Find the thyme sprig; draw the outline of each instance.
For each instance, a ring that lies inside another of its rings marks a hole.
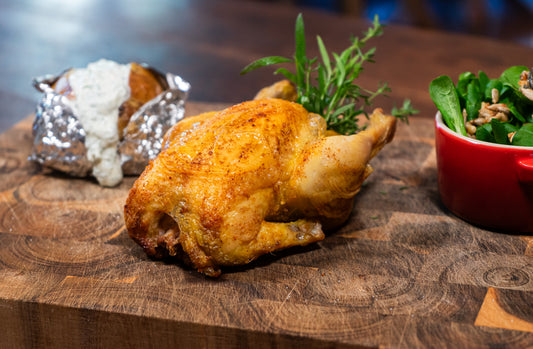
[[[383,34],[383,26],[376,15],[371,26],[364,34],[363,38],[354,37],[350,39],[351,45],[340,54],[334,53],[329,54],[321,37],[317,35],[317,42],[320,54],[320,60],[316,57],[309,59],[306,55],[306,44],[303,17],[300,13],[296,19],[295,32],[295,52],[292,58],[277,56],[265,57],[251,63],[241,71],[241,75],[261,67],[283,63],[294,63],[296,70],[295,74],[285,68],[276,69],[275,74],[282,74],[296,86],[297,94],[297,102],[303,105],[308,111],[322,115],[326,120],[328,128],[342,134],[353,134],[359,130],[358,117],[363,114],[368,118],[365,108],[371,106],[374,99],[380,95],[385,95],[391,91],[386,82],[380,84],[375,92],[356,85],[355,81],[363,70],[363,63],[367,62],[372,63],[376,48],[364,50],[368,41]],[[393,114],[402,120],[407,121],[409,116],[417,112],[412,107],[409,101],[405,101],[401,109],[393,108]]]

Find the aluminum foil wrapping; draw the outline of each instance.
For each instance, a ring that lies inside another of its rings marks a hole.
[[[67,97],[56,93],[52,87],[62,74],[56,76],[48,75],[34,79],[33,86],[44,94],[37,107],[32,131],[34,140],[31,154],[28,158],[46,167],[67,173],[73,176],[85,177],[91,174],[92,166],[86,155],[87,151],[85,144],[86,132],[75,114],[68,105]],[[186,100],[190,89],[190,84],[178,76],[170,73],[163,74],[148,66],[142,65],[153,73],[165,89],[160,95],[143,105],[138,111],[133,114],[124,130],[123,140],[119,144],[117,150],[120,154],[122,170],[124,175],[137,175],[141,173],[149,162],[158,155],[162,146],[163,136],[170,127],[184,117]]]

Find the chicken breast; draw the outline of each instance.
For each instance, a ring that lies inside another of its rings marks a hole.
[[[151,256],[158,258],[176,256],[206,275],[215,277],[221,275],[220,267],[246,264],[264,254],[284,248],[316,242],[324,238],[323,228],[335,227],[345,222],[351,211],[354,197],[359,191],[363,182],[372,171],[368,161],[393,137],[396,123],[394,117],[384,115],[380,109],[374,111],[368,128],[354,136],[326,136],[326,125],[323,117],[308,112],[299,104],[279,99],[262,99],[242,103],[221,111],[203,114],[185,119],[177,124],[166,134],[162,152],[145,170],[131,189],[125,207],[125,221],[129,235]]]

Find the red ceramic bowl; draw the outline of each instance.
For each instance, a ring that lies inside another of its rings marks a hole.
[[[451,130],[445,125],[440,112],[436,114],[435,133],[438,175],[438,186],[443,204],[454,214],[468,222],[482,227],[505,232],[528,233],[533,232],[533,147],[508,146],[479,141],[463,136]]]

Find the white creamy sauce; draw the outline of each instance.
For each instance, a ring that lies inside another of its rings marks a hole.
[[[101,186],[114,186],[121,182],[123,177],[119,155],[117,149],[119,138],[117,126],[120,106],[129,99],[131,91],[129,85],[130,64],[123,65],[103,59],[88,65],[86,69],[76,69],[69,75],[69,82],[75,98],[68,102],[81,123],[86,133],[87,158],[93,163],[93,174]]]

